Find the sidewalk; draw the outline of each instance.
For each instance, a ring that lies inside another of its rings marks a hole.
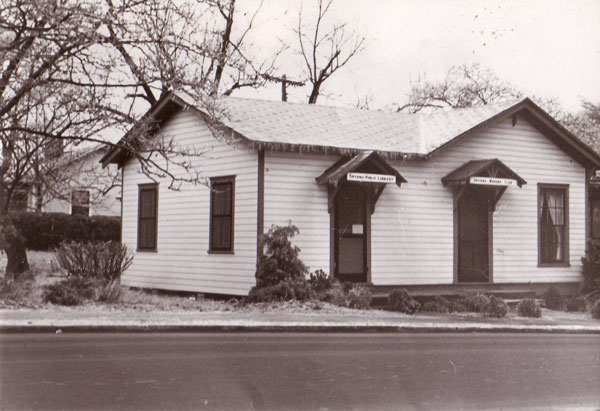
[[[88,332],[134,332],[171,331],[206,332],[229,331],[263,332],[267,331],[324,332],[514,332],[553,333],[587,333],[600,334],[600,321],[592,319],[588,314],[575,314],[545,310],[541,319],[532,319],[513,316],[501,319],[489,318],[471,314],[427,314],[408,315],[377,310],[362,311],[349,309],[339,313],[268,311],[264,312],[226,311],[203,312],[190,310],[172,311],[148,311],[136,309],[118,309],[102,306],[80,308],[56,307],[38,309],[0,309],[0,332]]]

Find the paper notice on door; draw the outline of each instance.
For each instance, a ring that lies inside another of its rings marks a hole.
[[[352,227],[352,234],[363,234],[364,232],[363,224],[353,224]]]

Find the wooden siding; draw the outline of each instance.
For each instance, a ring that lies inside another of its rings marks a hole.
[[[428,161],[389,161],[409,182],[400,187],[388,185],[378,202],[372,218],[371,242],[372,284],[380,285],[452,284],[454,256],[453,233],[453,193],[451,188],[441,186],[441,177],[470,160],[498,158],[527,181],[523,188],[509,187],[497,205],[493,221],[493,283],[564,282],[578,281],[580,277],[580,257],[585,253],[585,170],[522,118],[513,126],[510,118],[494,126],[465,138],[459,143],[437,154]],[[315,179],[340,157],[305,153],[266,152],[265,169],[265,231],[273,224],[285,224],[289,220],[300,228],[300,234],[294,243],[302,249],[301,257],[312,270],[321,268],[329,272],[330,230],[326,187],[316,185]],[[537,220],[537,183],[569,184],[570,232],[570,267],[538,267]]]
[[[204,151],[202,156],[193,158],[192,162],[195,169],[203,177],[235,176],[235,213],[234,254],[209,254],[209,219],[210,191],[206,185],[184,184],[179,191],[169,190],[169,180],[160,180],[158,192],[157,252],[136,252],[132,265],[123,276],[122,283],[128,286],[238,295],[245,295],[255,283],[257,194],[257,153],[240,142],[230,143],[215,139],[203,120],[193,111],[184,111],[177,114],[163,126],[163,134],[174,139],[176,145]],[[123,241],[131,250],[136,250],[137,232],[138,185],[149,182],[149,178],[138,172],[138,163],[130,161],[124,166],[124,180],[126,184],[123,195]]]
[[[493,282],[499,283],[555,282],[574,281],[580,280],[580,260],[585,248],[585,170],[524,120],[520,119],[513,128],[510,118],[492,127],[468,137],[458,144],[436,155],[428,162],[391,162],[409,182],[400,189],[389,185],[379,200],[376,211],[372,218],[372,278],[375,285],[416,284],[448,284],[453,282],[453,194],[451,188],[442,186],[441,177],[470,160],[498,158],[527,181],[523,188],[509,187],[499,201],[493,220]],[[570,267],[538,267],[537,183],[569,184],[570,234]]]
[[[300,256],[306,265],[313,271],[319,269],[329,272],[330,259],[330,225],[326,187],[318,185],[315,179],[336,161],[340,157],[314,154],[301,154],[266,151],[265,156],[265,171],[264,220],[264,230],[266,231],[273,225],[285,225],[290,221],[299,228],[300,233],[292,242],[301,249]]]

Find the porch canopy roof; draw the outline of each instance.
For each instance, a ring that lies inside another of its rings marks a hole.
[[[464,164],[451,172],[442,178],[442,182],[444,186],[458,186],[472,184],[494,186],[505,186],[514,184],[514,181],[520,187],[527,182],[524,179],[498,159],[484,159],[482,160],[472,160]]]
[[[400,187],[402,182],[407,182],[401,174],[378,154],[373,151],[366,151],[349,158],[347,157],[341,159],[326,170],[323,174],[316,178],[317,184],[326,184],[332,186],[337,186],[341,181],[345,181],[347,174],[358,171],[367,172],[374,172],[382,174],[395,176],[395,183]]]

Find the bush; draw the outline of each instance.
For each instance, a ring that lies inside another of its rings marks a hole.
[[[108,242],[92,242],[84,243],[68,242],[62,243],[55,253],[55,258],[60,269],[64,270],[68,276],[83,278],[91,278],[99,280],[106,284],[112,284],[119,279],[121,275],[130,265],[133,259],[132,254],[128,251],[126,246],[120,243],[110,241]]]
[[[248,302],[252,303],[263,302],[277,302],[293,300],[304,301],[309,300],[312,296],[311,288],[305,279],[295,279],[287,278],[278,283],[278,284],[262,287],[255,286],[250,292],[248,296]]]
[[[563,305],[562,297],[559,290],[555,286],[551,286],[545,294],[544,296],[545,306],[546,308],[554,310],[561,310]]]
[[[529,298],[521,301],[517,306],[517,310],[520,316],[525,317],[530,317],[537,318],[541,317],[541,310],[537,302],[533,299]]]
[[[346,297],[346,292],[342,284],[337,281],[333,281],[329,289],[317,293],[317,298],[321,301],[329,303],[334,305],[341,306],[346,306],[347,302]]]
[[[4,305],[22,307],[35,307],[39,305],[39,300],[35,294],[36,288],[34,279],[24,276],[24,278],[12,279],[5,277],[0,279],[0,306]]]
[[[46,302],[58,305],[72,306],[81,305],[85,300],[92,299],[90,300],[96,299],[97,282],[89,278],[71,277],[56,283],[48,285],[45,288],[43,296],[43,300]]]
[[[276,285],[286,279],[304,279],[309,270],[298,257],[300,250],[299,248],[291,244],[290,239],[300,232],[298,228],[290,223],[288,226],[272,226],[267,233],[262,235],[261,240],[263,248],[267,248],[261,256],[257,265],[256,278],[256,287],[260,288]]]
[[[444,313],[448,313],[450,312],[448,307],[440,304],[433,300],[431,300],[426,302],[421,306],[420,311],[427,312]]]
[[[596,294],[600,293],[600,242],[596,241],[590,241],[588,244],[588,248],[586,252],[586,256],[582,258],[582,265],[583,283],[582,292],[585,294]]]
[[[596,319],[600,319],[600,300],[597,300],[593,306],[591,312],[593,318]]]
[[[458,312],[463,313],[467,311],[467,310],[466,306],[464,302],[460,300],[451,300],[449,310],[450,308],[450,312]]]
[[[406,289],[395,289],[388,295],[388,309],[392,311],[400,312],[408,314],[413,314],[420,309],[420,303],[411,297]]]
[[[333,284],[336,280],[332,276],[328,276],[324,271],[320,269],[310,274],[308,281],[312,289],[316,292],[320,292],[325,291],[331,288]]]
[[[566,300],[565,305],[566,311],[571,312],[586,312],[587,310],[587,303],[584,297],[582,296],[571,296]]]
[[[470,292],[466,294],[464,298],[464,302],[467,312],[475,312],[480,313],[484,312],[486,308],[490,305],[490,298],[483,294]]]
[[[502,298],[494,296],[489,297],[489,301],[488,305],[484,308],[484,312],[486,316],[494,317],[499,318],[506,316],[508,309],[507,305]]]
[[[370,307],[372,299],[372,295],[370,291],[366,286],[360,285],[355,285],[346,293],[346,306],[350,308],[361,309],[367,309]]]
[[[108,216],[84,216],[59,213],[37,213],[25,212],[14,214],[13,219],[15,226],[25,239],[25,245],[27,249],[45,251],[51,250],[66,241],[84,242],[95,241],[120,241],[120,218]]]
[[[435,296],[435,299],[426,302],[421,306],[421,311],[428,312],[444,313],[448,313],[452,311],[451,309],[452,303],[448,300],[442,296]]]

